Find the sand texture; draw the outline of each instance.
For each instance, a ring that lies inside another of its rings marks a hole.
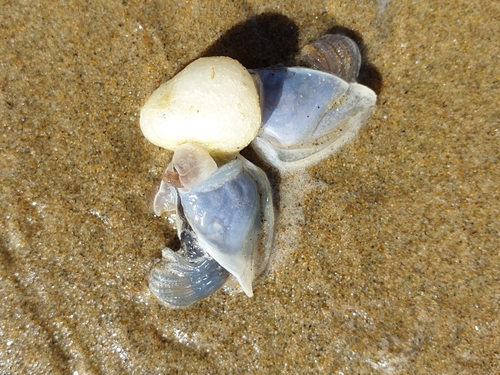
[[[419,374],[500,374],[500,130],[500,2],[455,0],[255,1],[50,1],[2,0],[0,15],[0,179],[0,374]],[[254,298],[220,291],[189,309],[172,310],[162,306],[148,290],[147,275],[162,247],[179,245],[165,218],[154,217],[147,197],[172,155],[146,141],[139,129],[139,110],[153,90],[197,57],[215,55],[232,56],[250,68],[279,63],[291,64],[299,48],[329,30],[342,30],[360,43],[364,60],[360,80],[378,93],[377,109],[357,138],[332,157],[294,176],[272,177],[278,199],[277,240],[270,269],[254,287]]]

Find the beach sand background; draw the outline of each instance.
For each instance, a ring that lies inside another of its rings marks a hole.
[[[0,374],[220,374],[224,373],[439,374],[491,374],[500,372],[500,200],[500,124],[500,2],[452,0],[432,1],[223,1],[5,1],[0,14],[1,223],[0,230]],[[250,68],[289,62],[301,46],[332,29],[348,33],[360,44],[365,62],[360,80],[378,93],[377,109],[356,140],[325,161],[295,176],[272,177],[279,198],[277,240],[270,269],[256,284],[253,298],[221,291],[188,309],[172,310],[161,305],[147,289],[147,274],[165,245],[176,246],[175,234],[165,219],[153,216],[147,196],[172,155],[147,142],[139,131],[139,110],[153,90],[198,56],[230,55]]]

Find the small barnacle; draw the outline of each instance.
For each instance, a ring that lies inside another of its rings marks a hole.
[[[361,54],[357,45],[354,41],[346,36],[338,34],[325,34],[317,40],[305,46],[301,52],[301,56],[305,63],[314,69],[324,71],[334,75],[348,82],[355,82],[359,74],[361,63]]]

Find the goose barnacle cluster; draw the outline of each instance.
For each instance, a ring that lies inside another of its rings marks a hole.
[[[152,143],[174,152],[154,199],[154,210],[157,215],[175,210],[180,248],[177,252],[165,247],[162,253],[162,260],[156,263],[149,276],[149,289],[168,306],[186,306],[208,296],[224,284],[231,275],[235,277],[242,289],[250,298],[253,294],[252,283],[266,268],[272,245],[274,229],[274,212],[270,182],[261,169],[240,155],[239,151],[250,145],[263,160],[282,171],[306,167],[326,157],[351,139],[368,119],[376,101],[376,95],[370,89],[355,82],[359,71],[361,56],[355,43],[349,38],[339,35],[326,35],[302,50],[304,60],[314,68],[273,66],[265,69],[248,70],[230,57],[209,57],[196,60],[154,92],[141,110],[140,125],[143,133]]]

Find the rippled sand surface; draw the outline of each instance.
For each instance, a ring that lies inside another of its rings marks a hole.
[[[287,1],[143,1],[64,1],[38,2],[6,0],[0,13],[1,222],[0,227],[0,374],[330,373],[335,374],[491,374],[500,372],[500,240],[500,156],[499,111],[500,2],[490,1]],[[334,27],[344,31],[361,43],[365,63],[360,80],[378,93],[378,108],[357,139],[324,162],[294,176],[273,177],[279,196],[277,238],[272,265],[254,288],[255,298],[219,292],[189,309],[171,310],[161,306],[147,288],[147,273],[165,245],[175,246],[175,233],[163,218],[153,217],[147,197],[171,155],[148,143],[139,131],[138,112],[151,92],[196,57],[229,54],[251,68],[282,62],[290,63],[299,47]]]

